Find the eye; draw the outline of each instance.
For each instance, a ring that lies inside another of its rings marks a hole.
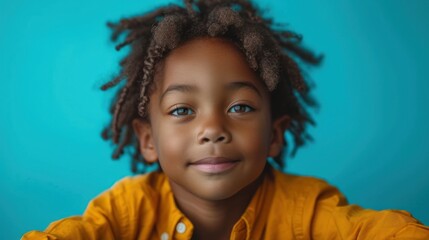
[[[229,109],[229,112],[236,113],[243,113],[250,112],[254,110],[255,109],[247,105],[243,104],[237,104],[233,106]]]
[[[178,107],[176,108],[169,113],[169,114],[177,117],[181,116],[185,116],[193,114],[194,112],[191,108],[185,107]]]

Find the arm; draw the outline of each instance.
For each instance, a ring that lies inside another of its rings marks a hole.
[[[404,239],[412,239],[416,240],[421,239],[429,240],[429,227],[423,225],[406,211],[389,210],[379,211],[364,209],[355,205],[346,205],[341,194],[335,188],[329,187],[320,196],[315,207],[312,228],[313,238],[316,239]]]

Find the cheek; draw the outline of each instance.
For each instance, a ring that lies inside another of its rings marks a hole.
[[[236,143],[241,146],[240,148],[245,151],[247,155],[258,159],[262,158],[265,159],[268,155],[269,147],[271,139],[271,124],[269,123],[269,119],[265,119],[262,115],[261,118],[241,124],[237,126],[240,130],[241,134],[237,134],[236,139]]]
[[[191,143],[190,135],[190,131],[185,129],[182,127],[173,126],[172,124],[164,123],[162,127],[158,128],[158,132],[156,141],[157,143],[157,150],[159,154],[159,158],[160,162],[167,160],[168,161],[174,161],[175,158],[179,158],[185,155],[185,151],[187,148],[187,144]]]

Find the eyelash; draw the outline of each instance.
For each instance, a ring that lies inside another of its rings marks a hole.
[[[177,117],[181,117],[190,115],[195,113],[191,108],[187,107],[177,107],[168,113],[171,115]],[[251,106],[244,104],[235,104],[237,105],[233,105],[228,111],[229,113],[232,109],[233,110],[235,111],[230,113],[245,113],[254,111],[254,107],[253,109]],[[246,111],[242,112],[236,112],[240,110],[235,109],[236,107],[240,107],[240,108],[244,107]],[[180,114],[179,115],[179,111],[182,113],[185,111],[187,112],[184,114]],[[189,113],[190,114],[185,114],[187,113]]]
[[[176,117],[180,117],[189,115],[190,114],[181,115],[183,114],[178,114],[178,111],[181,110],[187,110],[192,112],[193,114],[194,112],[191,108],[185,107],[178,107],[174,108],[171,112],[170,110],[169,114],[172,115]]]
[[[244,112],[245,113],[249,112],[254,111],[254,108],[250,107],[249,105],[243,104],[235,104],[237,105],[233,105],[229,110],[235,109],[237,107],[243,107],[248,111],[244,111]],[[231,112],[233,113],[237,113],[238,112]],[[243,112],[239,112],[239,113],[243,113]],[[237,111],[236,109],[235,111]]]

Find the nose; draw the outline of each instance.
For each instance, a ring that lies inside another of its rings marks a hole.
[[[221,117],[217,117],[212,115],[213,116],[207,116],[207,119],[205,119],[201,122],[198,133],[198,144],[213,143],[229,143],[231,140],[231,135],[229,131],[227,129],[226,123]]]

